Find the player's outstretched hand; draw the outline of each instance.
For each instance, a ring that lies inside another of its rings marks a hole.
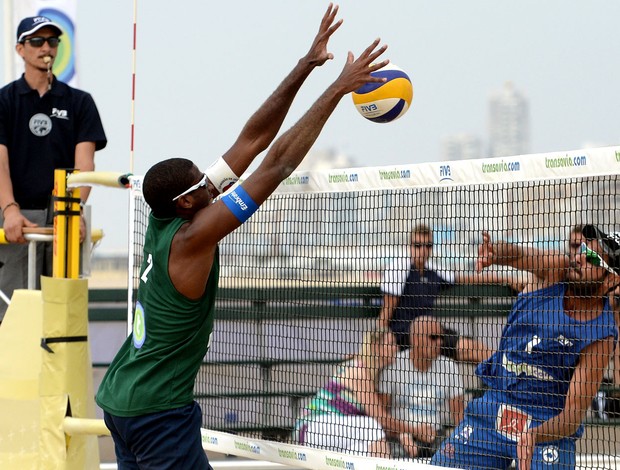
[[[482,242],[478,250],[478,258],[476,264],[476,270],[479,272],[483,270],[483,269],[492,265],[494,261],[494,253],[490,235],[488,232],[484,231],[482,233]]]
[[[334,84],[340,88],[340,91],[343,95],[356,90],[367,83],[376,83],[385,82],[387,79],[383,77],[376,77],[371,75],[371,73],[382,68],[390,62],[387,59],[380,62],[374,62],[387,50],[387,45],[383,45],[378,47],[380,40],[378,37],[371,45],[367,47],[359,57],[355,59],[353,53],[349,51],[346,63],[341,73]]]
[[[327,51],[327,44],[331,36],[341,25],[344,20],[341,19],[334,23],[335,18],[339,8],[330,3],[320,25],[319,30],[306,56],[306,60],[311,64],[315,66],[321,66],[328,60],[333,59],[333,54]]]

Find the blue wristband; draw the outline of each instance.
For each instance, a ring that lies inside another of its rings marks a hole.
[[[254,202],[242,186],[238,185],[234,190],[223,196],[222,200],[224,203],[240,222],[243,223],[260,207]]]

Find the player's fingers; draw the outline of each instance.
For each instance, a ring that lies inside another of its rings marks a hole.
[[[326,33],[328,37],[332,35],[343,23],[343,19],[340,19],[337,23],[331,26],[330,27],[327,31],[327,33]]]
[[[332,24],[336,14],[338,10],[338,6],[333,7],[335,6],[331,2],[328,6],[326,11],[321,21],[320,27],[322,31],[324,29],[329,25]]]
[[[378,65],[375,63],[376,59],[380,56],[387,50],[388,46],[389,45],[385,44],[378,49],[373,52],[368,56],[367,61],[373,65]],[[381,61],[385,63],[385,64],[380,66],[379,68],[383,67],[389,63],[388,59]]]
[[[380,62],[371,64],[368,69],[369,73],[372,72],[379,70],[389,64],[389,60],[387,59]],[[383,77],[373,77],[374,81],[380,82],[379,81],[383,82],[387,81],[387,78]]]
[[[365,50],[361,53],[359,58],[364,60],[370,56],[371,54],[376,48],[380,42],[380,38],[376,38]]]

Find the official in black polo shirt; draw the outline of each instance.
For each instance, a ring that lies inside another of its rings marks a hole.
[[[0,221],[10,245],[0,245],[0,291],[10,298],[14,289],[27,287],[28,270],[26,241],[23,236],[23,228],[45,225],[50,197],[53,187],[54,169],[59,168],[76,168],[82,171],[92,171],[94,167],[94,152],[106,146],[107,142],[100,117],[92,96],[58,81],[51,71],[62,35],[62,29],[48,18],[38,16],[23,19],[18,26],[16,52],[24,59],[25,71],[21,78],[0,89]],[[41,243],[38,247],[37,284],[41,274],[51,275],[51,246]],[[83,204],[87,200],[90,188],[81,188],[80,195]],[[8,306],[0,298],[0,323]],[[82,223],[82,237],[85,230]]]

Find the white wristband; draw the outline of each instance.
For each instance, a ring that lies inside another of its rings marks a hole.
[[[239,180],[239,178],[232,170],[223,158],[219,158],[216,162],[211,165],[205,172],[208,178],[220,194],[227,190]]]

